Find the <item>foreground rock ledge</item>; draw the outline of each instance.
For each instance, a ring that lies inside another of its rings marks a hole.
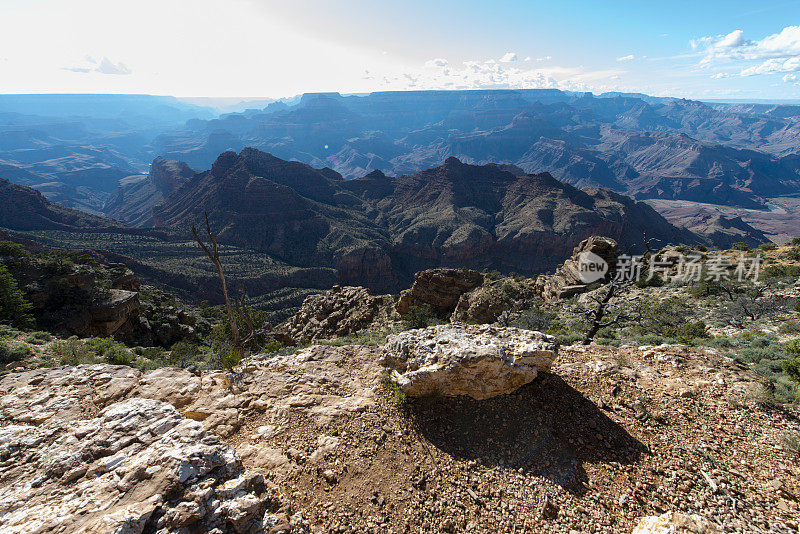
[[[404,393],[415,397],[436,395],[451,396],[468,395],[477,401],[512,392],[536,378],[538,372],[549,370],[557,355],[557,343],[554,337],[532,331],[515,328],[503,328],[486,325],[473,326],[455,323],[407,331],[389,337],[379,363],[392,370],[392,375]]]
[[[7,533],[66,532],[128,533],[151,532],[267,532],[276,527],[285,532],[289,531],[288,505],[276,488],[259,475],[244,470],[234,450],[204,429],[201,423],[183,418],[172,405],[152,399],[134,398],[110,405],[91,419],[54,418],[41,425],[10,424],[0,429],[0,531]]]

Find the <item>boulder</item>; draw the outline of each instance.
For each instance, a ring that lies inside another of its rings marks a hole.
[[[542,297],[546,301],[551,301],[572,296],[582,292],[594,282],[604,282],[609,281],[615,270],[618,247],[617,242],[607,237],[593,236],[582,241],[578,246],[574,248],[572,256],[556,269],[555,274],[541,276],[536,280]],[[606,264],[606,271],[601,274],[586,273],[582,268],[587,258],[592,258]]]
[[[281,334],[296,341],[303,339],[313,340],[348,336],[373,325],[379,327],[399,318],[394,310],[395,297],[388,295],[373,296],[366,288],[347,286],[342,287],[337,285],[325,293],[308,296],[304,301],[300,309],[281,329]]]
[[[477,271],[464,269],[431,269],[416,273],[413,285],[410,289],[403,291],[397,304],[397,311],[402,315],[406,315],[413,306],[427,306],[435,314],[440,317],[447,317],[454,311],[462,295],[481,285],[484,280],[483,275]]]
[[[453,396],[465,395],[481,400],[512,392],[535,378],[539,372],[549,370],[557,354],[557,342],[554,337],[532,331],[515,328],[502,328],[485,325],[467,325],[454,323],[403,332],[389,337],[379,363],[392,371],[392,376],[404,393],[414,397],[434,395]]]

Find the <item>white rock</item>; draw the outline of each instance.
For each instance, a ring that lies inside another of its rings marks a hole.
[[[539,372],[549,370],[557,354],[557,342],[554,337],[532,331],[513,328],[502,328],[489,325],[467,325],[455,323],[407,331],[388,337],[384,353],[380,360],[381,364],[393,370],[393,376],[402,390],[410,396],[442,395],[447,396],[467,395],[475,399],[480,400],[511,392],[533,380]]]
[[[632,532],[632,534],[718,534],[722,532],[713,524],[701,516],[695,514],[687,515],[676,512],[668,512],[658,516],[649,516],[642,518]]]

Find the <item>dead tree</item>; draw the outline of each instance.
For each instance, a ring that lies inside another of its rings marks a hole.
[[[207,233],[211,243],[211,250],[203,242],[199,237],[196,229],[193,225],[191,229],[195,239],[209,258],[216,268],[220,281],[230,325],[233,345],[235,350],[241,350],[242,346],[241,342],[235,313],[230,300],[221,262],[219,256],[219,251],[217,242],[214,235],[211,230],[209,220],[206,212],[204,212]],[[244,295],[241,300],[244,301]]]
[[[586,314],[590,326],[582,341],[582,345],[589,345],[593,340],[597,333],[603,328],[616,325],[625,322],[638,321],[641,317],[641,313],[633,313],[621,310],[611,302],[612,298],[623,288],[623,284],[613,279],[608,285],[608,289],[601,299],[593,296],[590,298],[598,305],[593,309],[589,310]]]
[[[583,339],[582,344],[589,345],[599,330],[605,327],[610,326],[619,321],[609,322],[602,322],[605,316],[611,299],[614,295],[617,287],[615,282],[612,281],[608,286],[608,290],[601,300],[595,297],[591,297],[597,304],[596,308],[587,312],[587,317],[590,322],[590,326]]]

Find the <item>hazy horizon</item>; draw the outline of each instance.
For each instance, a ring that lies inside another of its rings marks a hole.
[[[89,0],[73,2],[3,0],[0,5],[0,94],[72,93],[173,95],[178,97],[277,98],[316,92],[364,93],[389,90],[554,88],[598,93],[616,91],[695,99],[800,99],[800,26],[789,23],[800,18],[800,3],[768,0],[755,9],[750,2],[676,2],[671,9],[629,1],[605,5],[573,1],[558,3],[507,1],[486,5],[473,1],[424,3],[418,0],[377,5],[357,0],[329,4],[312,0],[293,2],[234,0],[222,4],[209,0],[190,2],[176,0],[112,3]]]

